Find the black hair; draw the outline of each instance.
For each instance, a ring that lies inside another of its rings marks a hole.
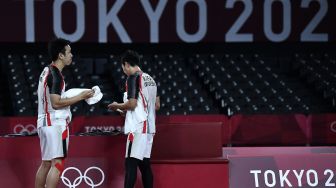
[[[58,38],[51,40],[48,45],[48,49],[49,55],[52,61],[56,61],[58,58],[59,53],[61,53],[65,55],[65,46],[70,45],[71,42],[67,40],[61,38]]]
[[[140,61],[140,57],[138,53],[134,51],[130,50],[128,50],[126,51],[122,54],[120,59],[122,64],[125,65],[125,61],[126,62],[132,66],[132,67],[138,65],[139,65]]]

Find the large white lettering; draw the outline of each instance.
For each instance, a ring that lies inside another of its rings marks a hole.
[[[259,175],[261,172],[261,170],[250,170],[250,173],[254,175],[254,181],[255,179],[254,183],[255,181],[255,187],[259,187],[258,173]]]
[[[162,17],[171,14],[164,14],[167,6],[170,1],[166,0],[156,0],[155,7],[151,0],[141,0],[136,4],[142,6],[146,16],[149,21],[149,28],[141,28],[141,32],[147,32],[149,36],[149,43],[159,43],[160,41],[160,33],[164,33],[165,38],[161,40],[169,40],[173,42],[183,41],[186,42],[198,42],[204,40],[208,30],[212,31],[217,30],[211,34],[211,40],[217,42],[253,42],[255,34],[264,35],[268,41],[274,42],[293,41],[307,41],[328,42],[331,30],[326,30],[326,23],[330,24],[330,11],[333,7],[329,8],[328,0],[301,0],[300,7],[288,0],[263,0],[263,16],[258,18],[261,23],[263,20],[263,32],[259,33],[259,29],[251,27],[251,19],[255,20],[255,2],[251,0],[227,0],[223,5],[215,8],[211,1],[201,0],[177,0],[175,6],[175,10],[168,10],[177,16],[171,16],[169,19],[176,19],[176,33],[167,33],[167,31],[160,31],[160,24],[167,19]],[[77,0],[62,0],[46,1],[24,0],[25,12],[25,42],[31,42],[42,41],[36,33],[52,30],[54,33],[45,33],[49,38],[54,35],[73,41],[83,40],[93,42],[97,38],[98,42],[105,43],[109,41],[108,36],[109,28],[112,28],[118,39],[109,39],[114,42],[119,39],[123,43],[133,43],[124,24],[135,24],[142,21],[143,17],[132,19],[126,16],[125,20],[121,20],[118,15],[121,10],[125,7],[125,12],[129,14],[135,9],[139,9],[141,7],[125,6],[125,4],[134,1],[119,0],[115,0],[112,5],[108,4],[106,0],[91,1]],[[301,33],[292,33],[292,12],[308,11],[314,2],[319,4],[319,9],[306,25],[301,24],[295,27],[303,27],[295,30],[295,32],[302,31]],[[70,32],[66,32],[67,26],[62,22],[70,16],[66,14],[62,14],[62,10],[66,3],[71,3],[75,13],[75,18],[70,17],[76,21],[75,30]],[[208,11],[227,11],[235,13],[240,10],[240,15],[234,19],[231,25],[223,25],[217,23],[226,23],[226,17],[219,17],[226,14],[219,14],[215,18],[213,14],[207,15]],[[187,17],[191,12],[185,8],[189,5],[195,6],[197,16],[192,18],[197,22],[195,31],[190,31],[191,26],[186,23]],[[44,11],[53,13],[52,20],[47,20],[48,25],[34,24],[39,17],[46,15]],[[283,10],[282,21],[275,23],[273,18],[274,8]],[[92,3],[96,3],[98,9],[93,11],[96,15],[87,18],[85,10],[92,7],[84,7],[92,5]],[[221,21],[209,26],[216,28],[208,28],[208,19],[219,19]],[[42,4],[49,5],[42,11],[36,8],[36,4]],[[281,24],[281,31],[274,31],[273,26]],[[13,34],[9,40],[16,40],[16,35]],[[93,23],[98,23],[98,28],[92,28]],[[315,33],[320,29],[325,31],[322,33]],[[331,130],[335,132],[335,126],[331,126]],[[242,4],[244,9],[239,8],[238,4]],[[86,24],[91,27],[86,29]],[[174,22],[174,20],[168,20],[168,22]],[[222,39],[224,33],[225,40]],[[301,38],[292,38],[299,36]]]
[[[287,0],[265,0],[264,5],[264,30],[266,37],[270,40],[274,42],[281,42],[285,40],[289,37],[291,30],[291,3]],[[274,33],[272,29],[272,24],[273,26],[272,19],[272,5],[275,1],[279,1],[282,5],[283,9],[283,28],[282,32],[278,33]]]
[[[84,4],[83,0],[56,0],[54,1],[53,10],[53,14],[54,32],[57,37],[59,37],[72,41],[72,42],[77,41],[83,36],[85,29],[85,17]],[[62,4],[67,1],[74,3],[74,4],[76,8],[76,30],[72,34],[68,34],[63,31],[62,26]]]
[[[268,170],[264,171],[260,170],[250,170],[248,173],[253,174],[254,182],[254,186],[257,187],[291,187],[295,186],[302,187],[304,181],[308,183],[306,184],[310,187],[319,187],[322,185],[319,185],[319,180],[327,179],[326,180],[324,184],[325,187],[333,187],[336,185],[333,181],[334,174],[333,170],[327,169],[325,170],[323,174],[319,174],[324,177],[322,178],[320,177],[316,170],[312,169],[306,171],[304,170]],[[290,180],[295,181],[294,177],[295,178],[297,179],[297,185],[296,182],[291,182]],[[262,177],[261,180],[258,178]],[[279,180],[279,184],[277,180]]]
[[[310,4],[314,1],[319,3],[319,10],[310,22],[302,32],[300,37],[301,41],[310,41],[314,42],[316,41],[320,42],[321,41],[325,41],[325,42],[329,40],[328,37],[330,36],[326,33],[313,33],[313,32],[315,29],[320,23],[326,15],[328,11],[328,1],[324,0],[302,0],[301,3],[301,7],[304,8],[308,8]]]
[[[207,6],[205,1],[203,0],[180,0],[177,2],[176,9],[176,15],[177,33],[181,40],[185,41],[186,42],[197,42],[203,39],[207,31]],[[185,21],[184,15],[185,15],[184,9],[185,5],[190,2],[194,2],[198,6],[199,14],[198,21],[199,19],[199,25],[198,30],[196,33],[192,34],[187,33],[185,29],[185,25],[184,21]]]
[[[225,40],[228,42],[252,42],[253,40],[253,34],[249,33],[243,33],[245,34],[238,33],[241,28],[245,23],[252,13],[253,9],[253,4],[251,0],[228,0],[226,3],[225,7],[229,9],[232,9],[236,3],[238,3],[241,1],[244,5],[245,8],[244,9],[241,14],[236,21],[228,31],[225,36]]]
[[[290,171],[291,170],[286,170],[284,174],[283,175],[283,171],[281,170],[279,170],[280,183],[281,187],[284,187],[284,182],[286,182],[286,184],[290,187],[292,187],[292,185],[287,178],[287,176]]]
[[[132,42],[128,34],[117,15],[120,10],[126,1],[127,0],[117,0],[114,4],[110,11],[107,14],[106,0],[99,0],[98,10],[99,14],[99,20],[98,18],[99,24],[99,42],[103,42],[106,43],[107,41],[107,29],[110,23],[113,26],[117,33],[120,38],[121,42],[126,43],[130,43]]]
[[[314,187],[318,185],[318,176],[316,171],[314,170],[308,170],[306,174],[307,181],[308,185]],[[313,179],[311,178],[313,175]]]
[[[271,170],[267,170],[266,172],[265,170],[264,177],[266,186],[270,187],[274,187],[276,184],[275,173]],[[269,177],[269,173],[271,176],[271,178],[270,178]],[[271,179],[271,181],[269,180],[270,179]]]
[[[302,178],[304,171],[305,170],[300,170],[300,171],[299,175],[296,170],[293,170],[294,173],[298,181],[298,186],[301,187],[302,185]]]
[[[152,8],[150,2],[147,0],[141,0],[142,5],[148,18],[150,22],[150,42],[153,43],[158,43],[159,41],[159,21],[163,12],[164,9],[168,1],[169,0],[160,0],[155,10]]]
[[[34,0],[25,0],[25,12],[26,30],[26,42],[35,42],[35,24],[34,7]]]

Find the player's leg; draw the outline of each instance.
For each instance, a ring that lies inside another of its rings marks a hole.
[[[151,155],[151,151],[153,142],[154,134],[146,134],[146,145],[145,152],[143,160],[139,162],[139,168],[141,172],[142,176],[143,187],[146,188],[152,188],[153,186],[153,174],[152,172],[150,159]]]
[[[150,158],[144,158],[143,160],[139,162],[139,168],[141,172],[142,176],[143,187],[146,188],[153,188],[153,176],[150,162]]]
[[[133,133],[129,133],[127,140],[126,146],[125,165],[125,174],[124,187],[127,188],[133,188],[135,184],[137,176],[137,172],[138,160],[135,158],[131,157],[132,151],[133,149],[134,151],[134,139],[135,135]]]
[[[137,168],[139,161],[140,160],[130,157],[129,157],[125,159],[125,169],[126,172],[125,177],[125,182],[124,184],[125,188],[133,188],[135,184],[137,177]]]
[[[46,179],[48,174],[51,167],[51,161],[48,155],[49,151],[48,152],[48,147],[46,147],[48,144],[47,128],[41,127],[38,130],[38,135],[39,135],[42,158],[42,161],[38,170],[36,174],[35,181],[35,188],[44,188],[46,183]]]
[[[50,153],[51,155],[51,167],[49,172],[47,178],[46,182],[47,188],[56,188],[58,184],[61,175],[64,169],[64,159],[66,158],[68,150],[69,136],[68,127],[66,126],[53,126],[50,133],[50,141],[49,146],[51,149]]]
[[[64,169],[64,160],[61,158],[55,158],[57,159],[52,159],[51,163],[51,167],[47,176],[46,185],[47,188],[56,188],[58,184],[60,177]]]
[[[36,174],[35,183],[35,188],[45,188],[46,180],[48,174],[51,166],[51,161],[42,161],[40,166]]]

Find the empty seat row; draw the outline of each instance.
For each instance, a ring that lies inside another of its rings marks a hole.
[[[312,54],[306,55],[294,54],[292,58],[274,56],[262,54],[211,54],[180,54],[165,53],[161,54],[143,54],[141,68],[155,79],[158,87],[158,94],[161,99],[161,109],[158,114],[168,115],[173,114],[210,114],[227,113],[228,109],[234,113],[244,113],[248,114],[263,113],[294,113],[327,112],[335,111],[335,105],[330,100],[336,101],[336,86],[335,59],[331,54],[316,55]],[[108,55],[102,54],[87,55],[83,56],[75,56],[71,65],[62,71],[66,84],[66,89],[75,88],[88,88],[98,85],[101,89],[104,95],[101,103],[91,106],[80,103],[73,105],[72,112],[76,115],[106,115],[114,113],[107,109],[107,105],[114,101],[122,102],[122,97],[125,90],[126,75],[123,73],[118,56],[113,54]],[[2,79],[9,88],[8,94],[13,115],[31,116],[37,114],[37,88],[39,75],[43,68],[51,62],[46,54],[8,54],[1,59],[2,69],[5,79]]]

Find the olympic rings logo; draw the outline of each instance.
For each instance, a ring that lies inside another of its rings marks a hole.
[[[13,132],[16,133],[27,133],[32,134],[37,132],[36,126],[32,124],[29,124],[25,126],[21,124],[17,124],[13,129]]]
[[[336,133],[336,121],[335,121],[330,124],[330,128],[332,132]]]
[[[85,170],[84,175],[78,168],[74,167],[69,167],[64,170],[61,176],[62,181],[66,186],[70,188],[74,188],[81,184],[84,178],[85,183],[92,188],[100,186],[104,181],[105,177],[103,170],[98,167],[92,166],[94,167],[89,167],[89,168]],[[92,178],[87,175],[88,172],[92,170],[95,170],[99,172],[100,173],[102,178],[99,183],[95,183]],[[75,181],[71,182],[65,175],[65,172],[72,170],[73,170],[78,173],[78,177],[73,180]]]

